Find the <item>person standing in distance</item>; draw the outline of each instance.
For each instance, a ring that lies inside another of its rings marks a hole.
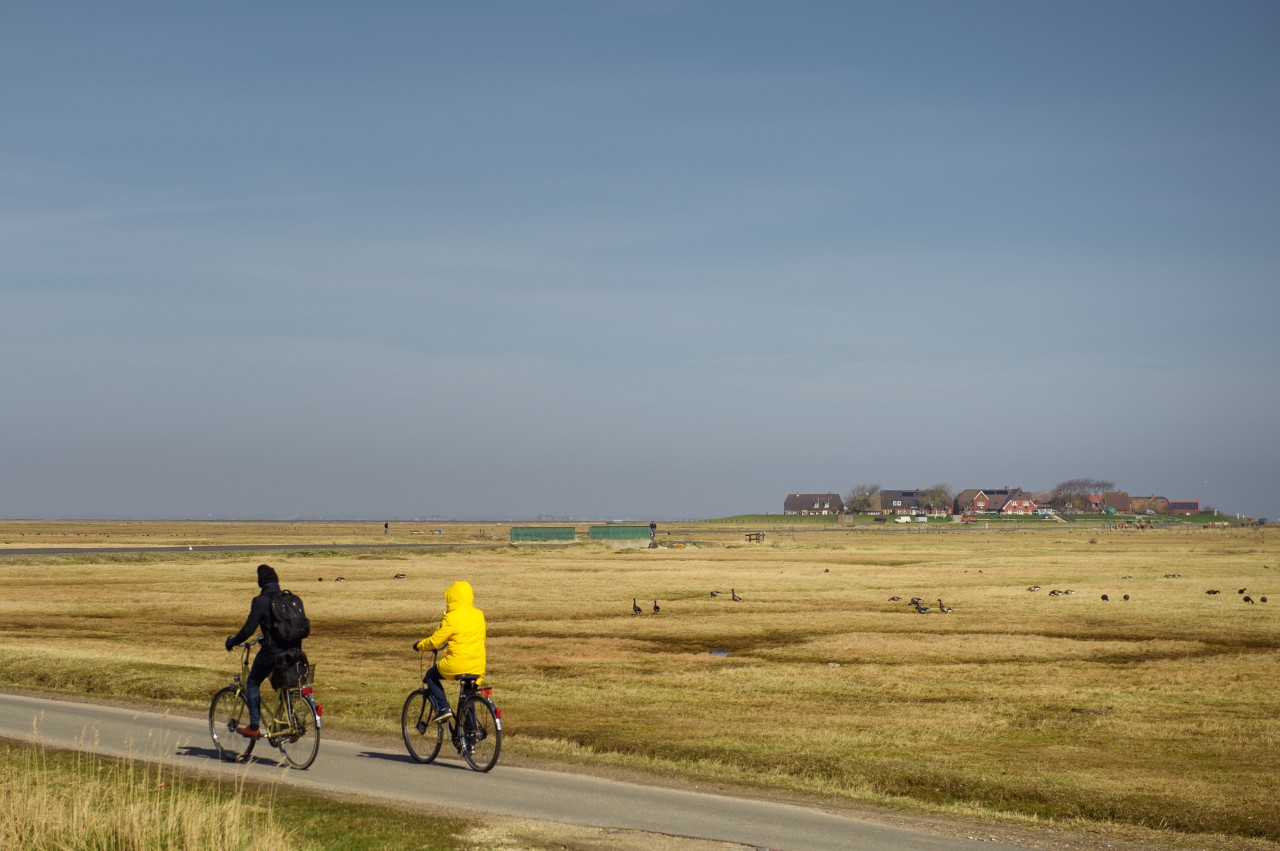
[[[474,592],[467,581],[454,581],[445,591],[446,609],[439,628],[429,636],[413,643],[415,652],[444,649],[444,653],[427,672],[424,679],[437,724],[446,721],[452,714],[442,683],[442,679],[455,679],[462,674],[484,676],[486,663],[486,623],[484,613],[474,606]]]
[[[277,645],[270,629],[270,615],[271,600],[281,595],[278,576],[272,567],[261,563],[257,568],[257,583],[261,592],[252,599],[248,618],[238,633],[227,637],[225,645],[228,652],[247,639],[261,627],[263,639],[261,647],[254,659],[245,686],[245,696],[249,711],[249,725],[237,727],[237,733],[252,739],[260,739],[260,683],[271,675],[284,648]]]

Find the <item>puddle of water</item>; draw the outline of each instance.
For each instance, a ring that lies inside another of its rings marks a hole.
[[[730,649],[722,648],[714,648],[709,651],[709,655],[716,657],[726,657],[730,655],[732,651]]]

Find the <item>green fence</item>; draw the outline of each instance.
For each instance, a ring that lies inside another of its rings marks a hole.
[[[589,526],[589,540],[625,540],[650,539],[651,531],[649,525],[608,525],[604,526]]]
[[[510,527],[510,542],[561,541],[576,541],[576,527]]]

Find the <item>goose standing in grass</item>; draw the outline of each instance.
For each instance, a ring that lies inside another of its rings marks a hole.
[[[1101,595],[1101,600],[1104,601],[1109,601],[1109,597],[1106,593]]]
[[[918,604],[915,607],[916,611],[921,614],[925,614],[929,612],[931,608]]]
[[[1247,595],[1242,596],[1242,601],[1251,604],[1255,603],[1251,596]]]
[[[1267,604],[1267,597],[1265,596],[1261,596],[1260,598],[1260,602],[1265,604],[1266,602]]]
[[[736,589],[731,589],[731,597],[732,601],[737,602],[741,602],[742,598],[736,594]]]
[[[919,606],[922,602],[922,598],[918,597],[912,597],[909,602],[909,604],[915,606]]]
[[[941,598],[937,600],[938,604],[938,608],[941,613],[946,614],[952,613],[953,609],[949,607],[944,604]]]
[[[709,595],[713,598],[719,597],[721,593],[717,590],[712,590]]]
[[[902,600],[901,596],[895,595],[888,598],[890,602],[899,602]]]
[[[661,612],[661,608],[656,600],[654,600],[653,605],[653,614],[657,614]]]
[[[633,615],[637,615],[641,614],[642,610],[639,606],[635,598],[633,598],[633,602],[632,611]]]
[[[1129,601],[1130,598],[1128,594],[1124,594],[1122,598],[1123,601]]]

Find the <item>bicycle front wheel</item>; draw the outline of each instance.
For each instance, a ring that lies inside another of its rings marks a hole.
[[[497,762],[501,747],[501,722],[492,703],[484,697],[473,697],[462,706],[462,716],[459,722],[461,727],[459,735],[463,757],[474,770],[487,773]]]
[[[411,693],[406,700],[402,712],[402,731],[404,742],[410,756],[419,763],[432,763],[440,751],[444,738],[444,725],[434,723],[432,707],[425,689],[420,689]]]
[[[209,712],[209,727],[211,738],[220,758],[235,761],[240,761],[248,757],[254,746],[256,740],[247,738],[236,732],[236,728],[248,724],[249,713],[247,704],[241,692],[234,687],[228,686],[218,691],[212,699]]]
[[[289,690],[285,698],[288,716],[293,731],[278,740],[278,746],[287,763],[295,769],[307,769],[316,758],[320,742],[320,717],[312,698]]]

